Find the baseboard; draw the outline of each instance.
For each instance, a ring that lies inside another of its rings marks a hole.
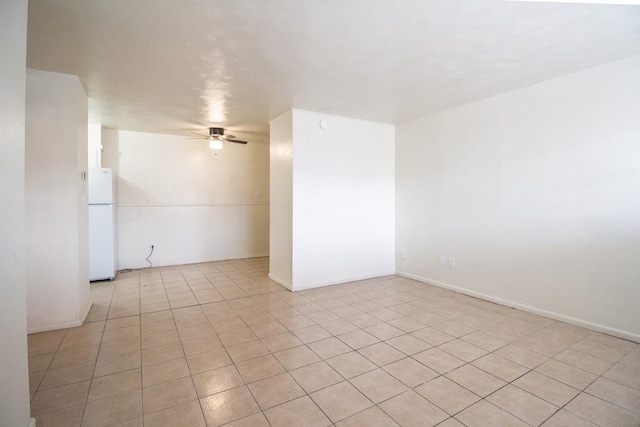
[[[234,260],[268,257],[270,253],[267,252],[261,253],[237,255],[233,255],[214,258],[185,260],[178,260],[165,263],[160,262],[156,263],[154,262],[152,267],[166,267],[187,265],[194,264],[200,264],[204,263]],[[122,265],[118,264],[118,271],[127,270],[138,270],[150,268],[148,264],[143,264],[145,265],[131,266]]]
[[[397,275],[431,285],[450,290],[466,295],[505,306],[515,308],[527,312],[592,330],[620,338],[636,342],[640,342],[640,335],[599,324],[553,312],[508,300],[477,292],[442,282],[403,272],[396,272]]]
[[[30,334],[70,328],[81,326],[83,325],[93,304],[92,298],[89,298],[82,311],[79,319],[64,322],[47,324],[29,327],[28,328],[27,333]]]
[[[28,422],[26,427],[36,427],[36,419],[34,418],[30,418],[30,420]]]
[[[296,286],[294,290],[295,292],[330,286],[359,281],[380,278],[388,276],[393,276],[396,272],[390,272],[386,273],[383,273],[372,275],[363,276],[351,278],[346,279],[334,282],[327,282],[319,284],[311,285],[300,286]]]
[[[90,297],[85,305],[85,306],[81,314],[80,320],[81,318],[81,324],[84,324],[88,315],[93,304],[93,301]]]
[[[269,273],[268,276],[269,279],[277,283],[282,286],[291,291],[292,289],[291,284],[288,283]]]

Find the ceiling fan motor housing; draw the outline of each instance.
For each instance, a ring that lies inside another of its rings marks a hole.
[[[209,130],[210,136],[223,136],[224,134],[224,130],[223,128],[215,127],[210,127]]]

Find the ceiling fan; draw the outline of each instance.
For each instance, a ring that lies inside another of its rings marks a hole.
[[[233,135],[225,134],[224,132],[224,128],[216,127],[209,127],[209,135],[205,135],[193,132],[189,132],[198,136],[196,137],[191,137],[187,139],[207,139],[209,142],[209,148],[212,149],[219,150],[223,148],[223,142],[229,142],[241,144],[247,144],[247,141],[239,140]]]

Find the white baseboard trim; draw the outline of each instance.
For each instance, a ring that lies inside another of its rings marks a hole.
[[[298,287],[294,290],[291,284],[284,281],[275,276],[270,273],[268,275],[269,279],[270,279],[284,287],[293,292],[308,290],[322,287],[335,285],[352,282],[371,279],[384,277],[391,276],[395,274],[395,272],[391,272],[389,273],[377,274],[375,275],[362,277],[358,278],[348,279],[336,282]]]
[[[89,298],[82,311],[80,318],[64,322],[46,324],[28,327],[27,333],[30,334],[70,328],[81,326],[83,325],[93,304],[92,298]]]
[[[89,298],[83,310],[80,318],[81,322],[81,324],[84,324],[91,308],[93,304],[93,300],[90,298]]]
[[[450,290],[466,295],[505,306],[515,308],[527,312],[581,327],[603,333],[620,338],[636,342],[640,342],[640,335],[599,324],[553,312],[485,294],[423,277],[403,272],[397,271],[397,275],[431,285]]]
[[[34,418],[30,418],[30,420],[28,422],[26,427],[36,427],[36,419]]]
[[[353,278],[349,278],[342,280],[334,282],[329,282],[318,284],[310,285],[296,286],[294,290],[295,292],[330,286],[359,281],[380,278],[388,276],[393,276],[396,272],[388,272],[377,274],[364,276]]]
[[[262,252],[260,253],[251,254],[233,255],[213,258],[199,259],[176,260],[167,262],[153,262],[153,268],[158,267],[183,266],[183,265],[198,264],[213,262],[235,260],[268,257],[270,252]],[[138,270],[150,268],[147,263],[133,266],[124,264],[125,265],[118,264],[118,271],[127,270]]]
[[[291,291],[292,289],[291,284],[288,283],[275,276],[270,273],[269,272],[268,277],[269,279],[277,283],[282,286]]]

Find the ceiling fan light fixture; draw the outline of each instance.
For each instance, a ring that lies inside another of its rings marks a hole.
[[[213,150],[219,150],[223,149],[223,141],[219,139],[213,139],[213,138],[209,140],[209,148]]]
[[[210,127],[208,135],[201,134],[196,132],[189,132],[197,136],[195,137],[189,137],[186,139],[204,139],[208,140],[209,144],[209,148],[215,150],[219,150],[223,149],[223,143],[226,142],[246,145],[249,142],[242,140],[238,140],[234,135],[226,134],[225,135],[224,128]]]

